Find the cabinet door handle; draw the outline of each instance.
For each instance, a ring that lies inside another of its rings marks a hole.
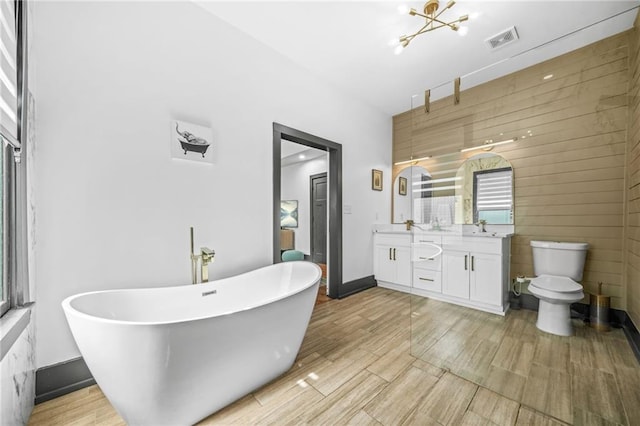
[[[392,257],[392,248],[389,248],[389,260],[393,260]]]
[[[430,279],[421,277],[419,277],[419,280],[434,282],[434,279]]]
[[[420,260],[434,260],[434,258],[432,257],[419,257]]]
[[[471,256],[471,271],[474,271],[474,256]]]
[[[419,242],[435,243],[435,241],[427,240],[419,240]]]
[[[465,270],[469,269],[468,268],[468,255],[465,255]]]
[[[396,250],[397,249],[393,248],[393,259],[395,262],[396,258]]]

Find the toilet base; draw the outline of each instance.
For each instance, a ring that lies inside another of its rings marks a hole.
[[[538,329],[545,332],[561,336],[569,336],[573,335],[573,328],[570,315],[570,303],[551,303],[545,300],[540,299],[539,304],[538,315],[536,325]]]

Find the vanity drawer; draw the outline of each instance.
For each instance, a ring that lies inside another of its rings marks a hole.
[[[413,287],[419,289],[440,293],[442,290],[441,276],[441,272],[439,271],[432,270],[414,267],[413,274]]]
[[[412,246],[412,260],[416,268],[426,269],[440,271],[441,268],[442,248],[433,244],[417,243],[419,244],[414,243]]]
[[[435,244],[439,246],[442,244],[442,236],[440,235],[436,235],[424,234],[416,233],[413,237],[413,242],[417,244],[422,243],[428,243]]]

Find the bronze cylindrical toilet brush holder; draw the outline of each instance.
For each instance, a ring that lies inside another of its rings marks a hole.
[[[591,327],[599,331],[609,331],[610,329],[609,317],[610,303],[610,296],[602,295],[602,283],[599,283],[598,294],[590,294],[590,318],[589,322]]]

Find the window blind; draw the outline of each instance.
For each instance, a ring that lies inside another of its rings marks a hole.
[[[0,127],[0,132],[5,140],[16,147],[18,135],[18,99],[17,76],[17,40],[16,23],[15,2],[12,0],[0,0]]]
[[[512,210],[512,170],[505,170],[495,172],[476,174],[476,207],[478,211],[501,210]]]

